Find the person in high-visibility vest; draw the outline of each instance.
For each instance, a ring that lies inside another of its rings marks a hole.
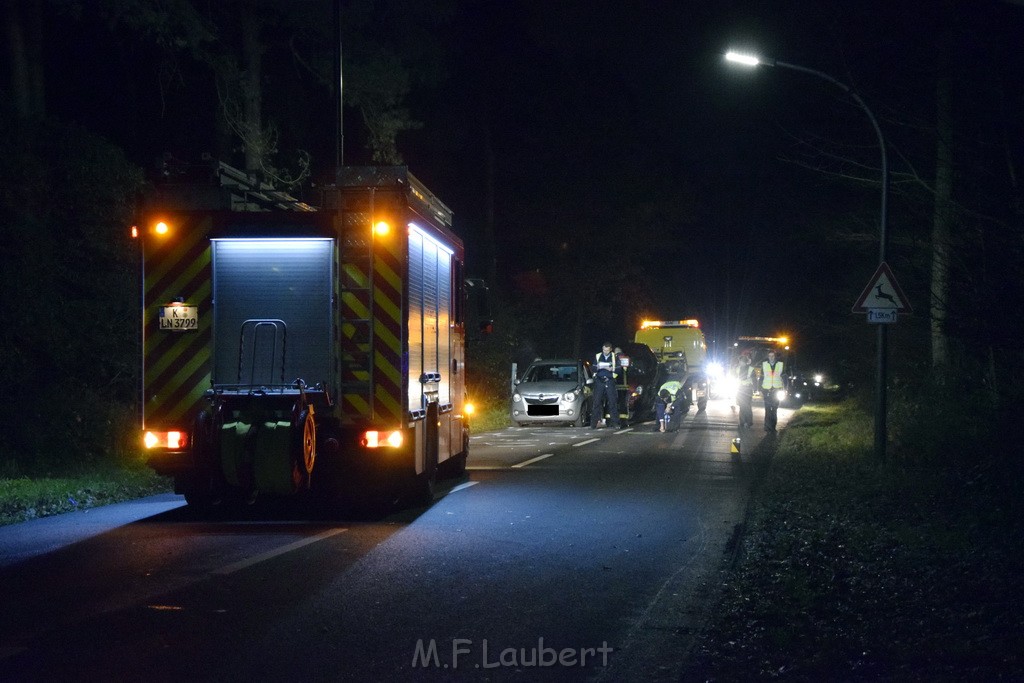
[[[606,400],[610,426],[616,430],[620,428],[619,411],[617,403],[617,389],[615,381],[618,374],[618,359],[610,342],[605,342],[602,347],[602,351],[596,354],[594,381],[594,387],[591,410],[591,429],[596,429],[599,421],[603,418],[605,410],[604,404]]]
[[[739,428],[753,427],[753,417],[752,406],[755,374],[749,355],[744,354],[739,357],[739,362],[736,368],[737,384],[736,399],[739,410]]]
[[[762,375],[761,386],[765,410],[765,432],[775,432],[777,423],[777,412],[779,401],[777,393],[784,388],[783,377],[784,363],[776,358],[775,350],[770,350],[766,359],[762,364]]]

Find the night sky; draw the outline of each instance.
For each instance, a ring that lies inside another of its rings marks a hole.
[[[866,115],[836,87],[813,76],[779,68],[746,69],[723,62],[726,49],[743,49],[824,72],[856,89],[877,117],[889,142],[892,171],[928,173],[926,135],[916,136],[935,116],[931,75],[935,62],[937,0],[640,2],[461,0],[427,30],[436,37],[444,75],[436,84],[410,91],[408,109],[424,126],[399,137],[399,148],[411,170],[456,212],[456,229],[467,241],[471,268],[487,270],[479,246],[486,218],[486,140],[493,150],[499,287],[511,287],[518,273],[545,268],[553,252],[571,252],[591,240],[613,241],[619,253],[642,254],[641,267],[655,276],[646,313],[672,318],[700,316],[717,337],[789,331],[826,349],[834,338],[816,328],[848,325],[847,339],[871,345],[872,330],[848,310],[878,263],[879,149]],[[167,149],[182,157],[205,151],[201,110],[211,104],[209,95],[168,81],[155,88],[154,52],[133,41],[102,40],[104,26],[86,16],[81,23],[53,22],[64,49],[50,67],[70,77],[48,95],[53,106],[122,143],[136,162],[146,165]],[[991,84],[1001,83],[1013,152],[1020,154],[1024,60],[1016,54],[1024,24],[1024,6],[1013,2],[979,0],[959,5],[958,74],[975,89],[960,93],[958,114],[968,118],[990,109]],[[928,230],[927,213],[893,187],[890,199],[890,262],[920,315],[926,313],[927,261],[919,252]],[[330,170],[334,140],[330,96],[324,92],[316,107],[291,111],[293,124],[320,131],[312,146],[321,174]],[[367,161],[358,116],[346,112],[346,163]],[[587,329],[587,344],[628,333],[639,315],[626,311],[618,324]],[[330,1],[294,2],[295,11],[330,22]],[[615,257],[553,277],[572,278],[588,289],[588,268],[615,267]],[[264,97],[288,100],[295,83],[281,76]],[[812,152],[814,142],[852,163],[844,164]],[[919,315],[902,329],[921,332],[927,317]],[[969,134],[989,135],[981,126]]]

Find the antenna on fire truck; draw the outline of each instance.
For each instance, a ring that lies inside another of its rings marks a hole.
[[[336,55],[335,62],[335,76],[337,85],[335,101],[336,111],[336,176],[340,171],[344,162],[344,156],[343,91],[342,54],[342,43],[341,0],[334,0],[335,44]]]

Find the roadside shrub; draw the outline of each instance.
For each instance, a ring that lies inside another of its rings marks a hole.
[[[4,469],[31,472],[107,457],[116,448],[111,414],[120,415],[138,400],[138,256],[128,235],[135,197],[143,182],[142,172],[127,161],[120,149],[81,128],[52,121],[26,123],[10,120],[0,111],[0,188],[0,249],[5,257],[0,286],[18,311],[0,331],[0,382],[11,389],[0,400],[0,458],[14,463]]]
[[[939,382],[934,374],[930,373],[918,377],[895,382],[891,394],[889,417],[889,433],[895,455],[901,460],[949,464],[972,463],[987,460],[996,452],[999,431],[998,404],[992,392],[972,378],[946,373]]]

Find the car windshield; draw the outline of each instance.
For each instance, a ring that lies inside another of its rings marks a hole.
[[[541,365],[533,365],[527,370],[523,378],[522,382],[562,381],[565,382],[579,382],[578,366],[574,365],[545,364]]]

